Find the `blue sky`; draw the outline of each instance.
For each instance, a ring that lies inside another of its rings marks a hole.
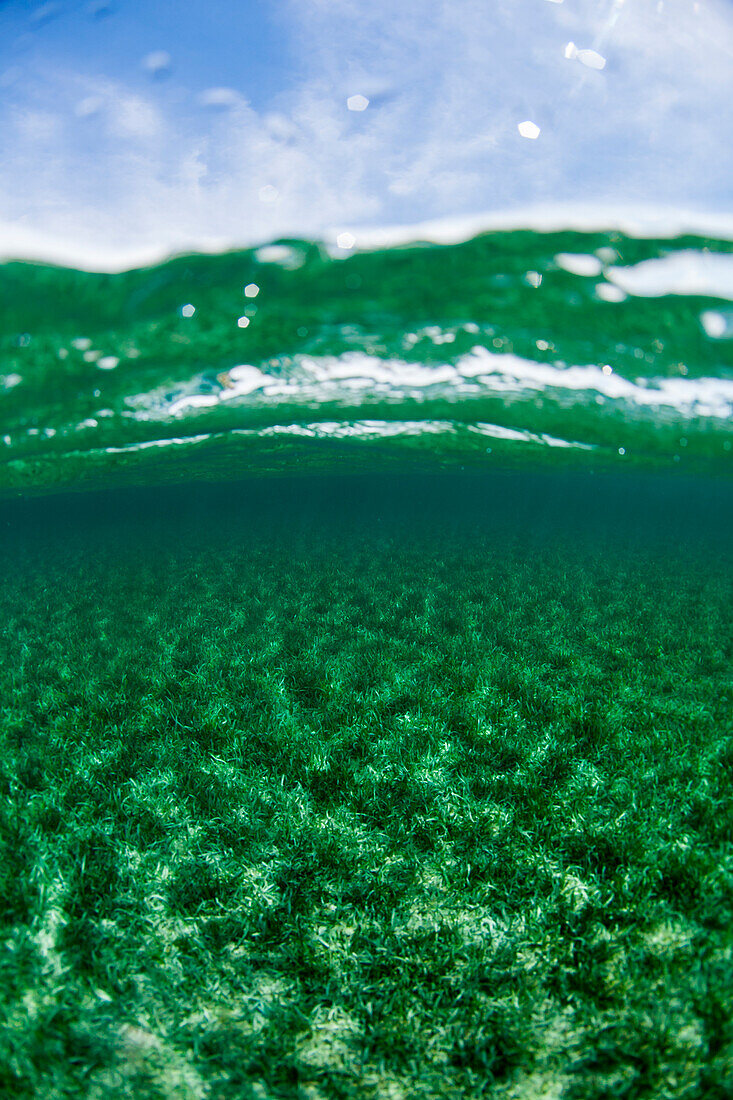
[[[541,205],[671,208],[730,214],[733,173],[733,7],[725,0],[200,0],[0,0],[0,254],[58,248],[83,256],[130,258],[150,252],[263,241],[282,235],[323,236],[338,230],[485,214]],[[521,136],[522,121],[540,128],[537,138]]]

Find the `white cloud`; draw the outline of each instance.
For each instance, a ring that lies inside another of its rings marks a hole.
[[[207,89],[199,95],[199,101],[201,105],[208,108],[223,109],[227,109],[238,106],[243,103],[243,97],[234,89],[227,87],[213,87]]]
[[[160,113],[151,103],[140,96],[131,94],[124,94],[117,97],[109,96],[109,108],[111,125],[114,131],[121,136],[152,138],[158,135],[162,128],[162,121]]]
[[[104,105],[104,100],[99,96],[86,96],[78,102],[75,108],[75,113],[78,118],[88,118],[98,113]]]
[[[156,76],[165,74],[170,70],[172,62],[171,56],[167,51],[161,50],[157,50],[149,53],[142,58],[142,67],[152,75]]]
[[[14,112],[13,122],[16,133],[21,142],[34,143],[42,143],[54,140],[59,136],[63,127],[63,119],[58,113],[51,109],[39,109],[31,107],[20,109]]]
[[[291,35],[303,66],[293,78],[283,71],[282,91],[257,111],[236,90],[222,86],[197,93],[177,83],[177,69],[166,82],[147,82],[134,65],[127,83],[91,75],[48,70],[35,82],[15,81],[12,107],[0,108],[7,152],[0,162],[0,204],[8,219],[42,236],[76,239],[79,249],[186,247],[236,241],[262,241],[280,235],[319,235],[335,224],[346,230],[553,202],[720,208],[729,206],[733,156],[733,68],[727,48],[733,17],[720,0],[711,0],[696,13],[684,0],[666,2],[662,15],[643,0],[577,0],[573,5],[519,0],[511,4],[485,4],[475,0],[415,0],[407,6],[383,0],[280,0],[281,24]],[[580,42],[588,60],[603,57],[604,69],[568,64],[562,53],[566,42]],[[518,141],[517,124],[524,118],[540,128],[542,141]],[[369,99],[368,111],[346,111],[349,98]],[[227,109],[201,112],[201,105]]]

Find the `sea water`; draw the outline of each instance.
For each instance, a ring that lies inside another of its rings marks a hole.
[[[730,728],[733,327],[730,241],[708,237],[633,237],[617,231],[505,231],[444,245],[428,241],[364,250],[289,239],[247,251],[177,257],[154,267],[106,275],[26,262],[0,265],[0,709],[2,934],[6,945],[0,1090],[4,1095],[257,1096],[723,1096],[730,1084]]]
[[[551,469],[726,476],[731,460],[733,258],[729,241],[705,237],[633,238],[618,232],[492,231],[458,244],[419,243],[362,252],[294,240],[220,255],[184,255],[152,268],[100,275],[38,264],[7,263],[1,266],[0,490],[6,496],[122,486],[233,481],[237,478],[449,470]]]

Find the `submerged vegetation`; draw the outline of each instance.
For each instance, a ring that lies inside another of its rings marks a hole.
[[[585,536],[560,516],[555,533],[533,538],[526,528],[415,524],[374,513],[350,525],[230,518],[170,527],[165,539],[79,527],[47,539],[5,534],[0,612],[0,922],[0,1095],[11,1097],[258,1098],[672,1098],[722,1100],[733,1092],[733,822],[730,711],[730,575],[723,551],[609,526],[614,537]]]

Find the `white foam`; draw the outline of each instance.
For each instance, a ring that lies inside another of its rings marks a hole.
[[[550,447],[573,448],[587,450],[595,450],[595,445],[567,440],[542,433],[538,434],[525,430],[511,429],[503,426],[480,422],[468,426],[470,431],[494,438],[511,441],[539,443]]]
[[[593,255],[566,253],[561,253],[554,257],[555,263],[563,269],[571,273],[586,277],[597,276],[602,271],[602,264],[599,258]]]
[[[232,368],[223,376],[226,388],[220,396],[220,400],[227,400],[252,393],[275,380],[264,374],[256,367],[243,363]]]
[[[461,374],[482,381],[493,390],[521,394],[530,389],[542,390],[553,389],[594,392],[608,398],[642,407],[670,407],[685,415],[696,415],[727,419],[733,415],[733,381],[715,378],[672,378],[638,379],[634,382],[594,365],[559,366],[523,359],[513,354],[494,354],[482,347],[476,347],[456,364]]]
[[[542,232],[573,230],[582,232],[617,231],[634,238],[672,238],[684,234],[698,234],[733,241],[733,215],[726,212],[699,211],[674,208],[588,204],[543,204],[480,214],[427,221],[407,226],[353,229],[357,249],[370,250],[422,242],[441,244],[455,244],[467,241],[483,232],[527,229]]]
[[[301,251],[286,245],[271,244],[260,247],[255,253],[255,259],[260,263],[274,263],[292,270],[303,265],[305,259]]]
[[[493,438],[515,441],[530,441],[532,437],[532,433],[524,430],[511,429],[503,426],[479,422],[473,425],[469,425],[469,430]]]
[[[733,300],[733,254],[715,253],[693,250],[683,250],[662,258],[646,260],[638,264],[626,267],[612,267],[606,272],[607,278],[627,293],[638,296],[653,297],[671,294],[704,295]]]
[[[597,284],[595,288],[595,293],[598,298],[606,302],[617,303],[626,300],[627,296],[625,292],[619,286],[606,282]]]
[[[598,398],[638,409],[672,409],[683,417],[706,416],[722,420],[733,416],[733,381],[717,378],[638,378],[633,381],[613,372],[609,366],[552,364],[523,358],[512,353],[495,353],[479,345],[452,364],[419,364],[397,359],[386,359],[360,352],[318,357],[297,356],[282,365],[287,372],[284,377],[266,375],[253,366],[243,365],[219,376],[221,391],[198,393],[203,377],[190,379],[173,401],[158,390],[127,399],[136,412],[126,414],[141,420],[167,419],[257,394],[276,408],[278,399],[313,406],[328,402],[352,403],[357,392],[361,401],[366,393],[391,400],[420,400],[427,389],[435,387],[444,399],[460,398],[468,394],[521,400],[543,391],[553,391],[560,400],[562,392],[588,403]]]
[[[120,454],[142,450],[157,447],[164,447],[182,445],[194,444],[205,440],[211,438],[211,433],[207,433],[186,437],[177,437],[139,442],[120,447],[116,447],[110,446],[103,449],[104,453],[113,454]]]
[[[217,394],[191,394],[174,401],[170,406],[168,410],[169,414],[174,416],[194,408],[211,407],[217,405],[219,400]]]
[[[618,231],[635,238],[671,238],[688,233],[733,240],[733,215],[723,212],[638,206],[633,207],[595,204],[543,204],[427,221],[415,224],[377,227],[349,227],[357,250],[371,250],[422,242],[441,244],[462,243],[483,232],[523,229],[545,232],[569,230],[584,231]],[[204,236],[152,242],[133,247],[79,243],[78,239],[53,236],[17,223],[0,222],[0,262],[12,260],[38,261],[85,270],[111,273],[155,265],[183,252],[215,253],[262,244],[261,238]],[[295,259],[285,252],[286,246],[263,245],[262,262],[281,262]],[[347,230],[342,227],[324,233],[324,243],[335,247],[337,234]],[[270,250],[274,247],[279,249],[279,258]]]
[[[733,335],[733,311],[727,310],[723,312],[710,310],[712,311],[704,311],[700,316],[701,325],[708,336],[714,339],[730,339]]]

